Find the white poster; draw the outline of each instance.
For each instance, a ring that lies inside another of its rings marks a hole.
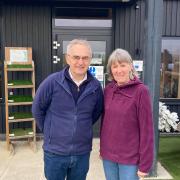
[[[133,60],[133,65],[135,69],[135,70],[139,72],[139,71],[143,71],[143,61],[135,60]]]
[[[104,66],[89,66],[89,70],[93,76],[95,76],[98,80],[103,82],[104,70]]]
[[[10,52],[10,62],[27,62],[28,60],[28,51],[26,50],[17,50],[11,49]]]

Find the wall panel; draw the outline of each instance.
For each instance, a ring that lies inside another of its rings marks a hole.
[[[33,51],[33,59],[35,63],[36,73],[36,78],[37,86],[51,71],[51,8],[47,6],[23,5],[4,5],[4,17],[5,21],[4,26],[4,32],[5,42],[4,46],[28,46],[32,47]]]
[[[144,1],[137,1],[137,6],[133,5],[134,6],[125,6],[116,8],[115,31],[115,47],[117,48],[121,48],[125,49],[130,52],[131,56],[132,54],[133,59],[142,59],[143,55],[143,50],[144,30],[144,17],[145,15],[144,10],[145,6],[144,5]]]
[[[178,0],[164,0],[164,12],[163,29],[163,36],[180,36],[180,22],[179,24],[180,20],[180,1]]]
[[[1,59],[4,59],[4,47],[32,47],[33,53],[33,59],[35,63],[35,70],[36,88],[41,83],[44,78],[51,73],[51,7],[46,5],[32,5],[20,4],[6,4],[2,5],[2,12],[1,10],[2,18],[2,23],[0,24],[1,32],[1,37],[3,37],[3,40],[1,40],[2,47],[1,52]],[[4,118],[0,118],[0,133],[4,133],[5,129]],[[1,114],[3,111],[4,104],[1,104],[0,109]],[[25,73],[22,73],[21,76],[25,76]]]

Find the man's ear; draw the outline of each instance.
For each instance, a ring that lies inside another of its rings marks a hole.
[[[69,58],[68,54],[65,54],[66,63],[69,65]]]

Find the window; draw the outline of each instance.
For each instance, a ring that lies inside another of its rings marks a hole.
[[[163,38],[162,41],[161,59],[160,78],[160,97],[163,98],[180,98],[180,38],[176,38],[178,37],[174,38]]]
[[[106,49],[106,41],[89,41],[90,46],[91,44],[92,52],[92,56],[91,65],[103,65],[103,66],[105,65]],[[68,46],[69,41],[63,41],[63,54],[65,55],[67,48],[67,44]],[[64,65],[66,64],[65,57],[64,55],[64,59],[63,61]]]
[[[68,7],[70,8],[55,8],[55,26],[58,27],[100,27],[111,28],[112,26],[112,9],[98,8],[74,8]]]

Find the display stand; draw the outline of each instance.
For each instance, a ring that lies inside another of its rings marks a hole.
[[[5,47],[5,56],[6,58],[4,63],[5,95],[5,100],[6,122],[6,134],[7,148],[13,152],[15,150],[13,145],[16,141],[21,140],[26,140],[30,145],[35,152],[36,150],[36,130],[35,119],[32,117],[31,108],[34,96],[35,96],[35,82],[34,63],[32,60],[32,48],[19,48]]]

